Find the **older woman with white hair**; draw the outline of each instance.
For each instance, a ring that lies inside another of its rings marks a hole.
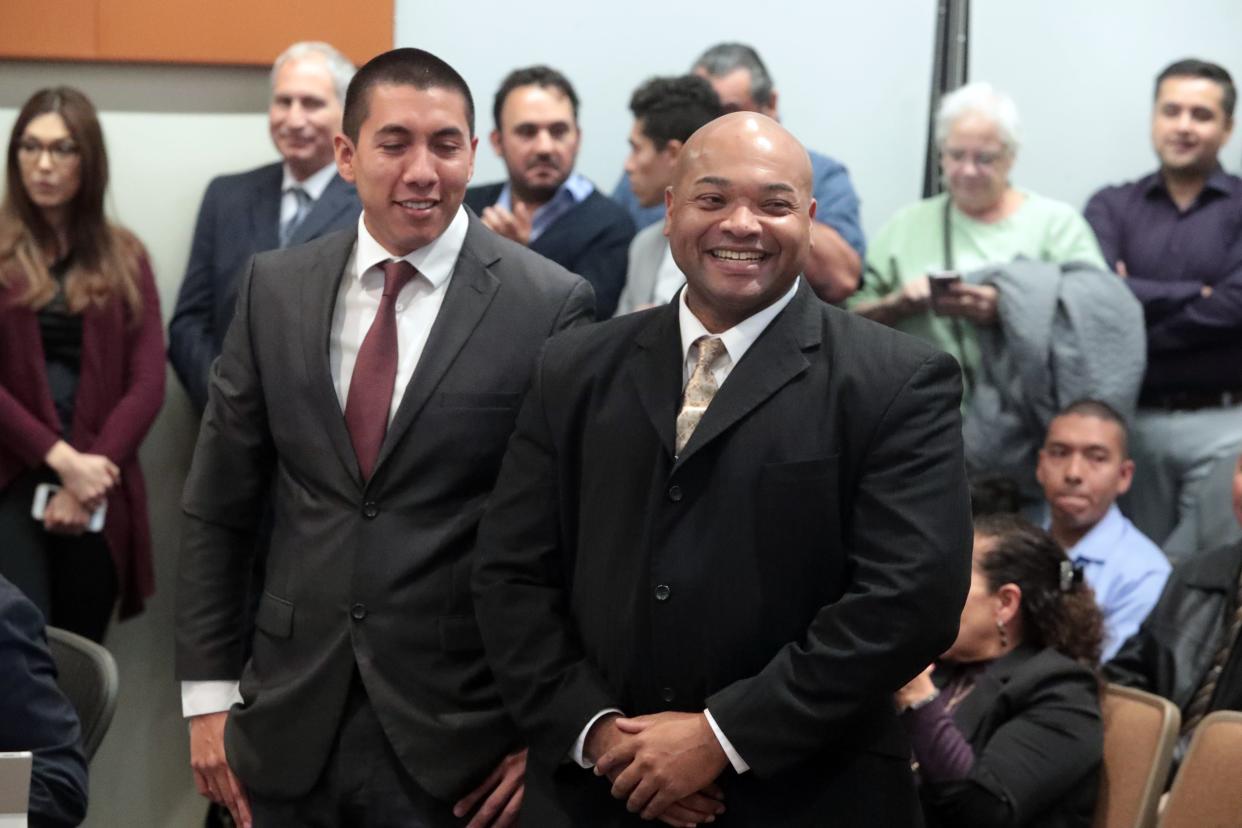
[[[996,324],[998,291],[994,286],[968,283],[954,276],[1021,257],[1057,263],[1081,261],[1104,269],[1103,258],[1091,229],[1075,208],[1012,185],[1008,177],[1018,150],[1019,115],[1012,98],[981,81],[964,86],[944,97],[938,110],[935,128],[946,192],[902,208],[868,245],[863,287],[849,300],[849,307],[859,313],[929,341],[954,355],[962,365],[969,391],[980,358],[975,326]]]

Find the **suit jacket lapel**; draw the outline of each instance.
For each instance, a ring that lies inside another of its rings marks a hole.
[[[676,421],[682,390],[682,362],[681,339],[678,315],[678,302],[674,301],[659,309],[651,312],[651,318],[635,338],[635,350],[626,365],[641,404],[670,459],[674,456]]]
[[[330,442],[351,478],[361,485],[357,459],[346,427],[340,402],[337,396],[329,362],[329,345],[333,315],[340,285],[356,241],[356,234],[343,234],[340,244],[316,260],[312,272],[301,274],[301,318],[303,349],[309,381],[313,396],[312,403],[322,417]]]
[[[501,258],[478,219],[471,215],[469,228],[444,299],[416,368],[406,388],[397,412],[389,426],[376,463],[376,473],[425,405],[476,328],[499,288],[499,281],[487,268]]]
[[[273,250],[279,247],[279,225],[281,197],[281,185],[283,178],[283,171],[280,163],[267,168],[270,172],[255,178],[255,187],[251,202],[251,225],[255,243],[253,249],[257,251]]]
[[[979,731],[996,703],[999,696],[1015,671],[1035,653],[1034,648],[1023,645],[998,659],[977,676],[974,687],[957,708],[953,715],[954,720],[969,742],[974,744],[978,738]]]
[[[818,347],[822,338],[818,303],[804,279],[793,300],[768,326],[735,366],[710,404],[678,459],[678,467],[704,446],[759,406],[778,390],[810,367],[804,351]]]
[[[358,209],[358,203],[353,196],[354,188],[338,176],[334,176],[301,224],[297,227],[290,240],[290,246],[298,244],[317,237],[339,217],[343,212],[352,207]]]

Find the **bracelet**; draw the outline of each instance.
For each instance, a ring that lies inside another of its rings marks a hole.
[[[916,711],[926,706],[938,698],[940,694],[940,689],[934,689],[930,694],[909,704],[906,708],[907,711]]]

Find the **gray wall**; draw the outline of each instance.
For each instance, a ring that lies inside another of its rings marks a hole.
[[[581,170],[610,191],[623,161],[630,117],[626,105],[633,87],[650,75],[682,72],[705,45],[729,38],[749,40],[761,50],[777,82],[784,121],[805,143],[848,164],[862,198],[864,226],[872,234],[897,207],[919,196],[933,19],[931,0],[806,3],[773,0],[761,7],[736,0],[689,4],[641,0],[610,7],[556,1],[540,7],[537,21],[523,7],[492,0],[477,1],[469,14],[443,4],[397,0],[396,42],[432,49],[461,69],[477,95],[480,130],[490,130],[491,94],[509,68],[544,61],[566,71],[583,97]],[[1154,166],[1146,135],[1151,77],[1160,66],[1187,53],[1210,57],[1242,73],[1235,46],[1242,41],[1242,5],[1230,0],[1136,3],[1107,0],[1015,4],[1006,0],[974,0],[973,78],[991,80],[1015,94],[1026,124],[1025,141],[1015,173],[1016,182],[1078,205],[1101,183],[1134,177]],[[197,205],[211,175],[253,167],[275,157],[266,136],[266,74],[258,70],[0,62],[0,135],[6,136],[20,103],[36,88],[57,83],[76,84],[93,97],[100,109],[113,164],[112,213],[141,236],[151,253],[167,317],[183,274]],[[170,376],[168,402],[143,449],[156,545],[157,594],[145,615],[114,628],[109,640],[122,669],[122,696],[115,723],[93,766],[91,826],[190,826],[203,810],[190,781],[185,733],[171,671],[171,618],[179,524],[178,495],[189,460],[196,423],[179,385]],[[503,171],[483,140],[476,180],[495,180]],[[1225,150],[1226,166],[1237,168],[1237,140]]]

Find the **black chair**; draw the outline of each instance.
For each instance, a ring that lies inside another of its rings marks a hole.
[[[59,675],[58,684],[75,708],[81,724],[81,746],[87,761],[91,760],[107,732],[115,711],[119,686],[118,672],[114,658],[104,647],[79,635],[49,625],[46,630],[51,653],[56,663]]]

